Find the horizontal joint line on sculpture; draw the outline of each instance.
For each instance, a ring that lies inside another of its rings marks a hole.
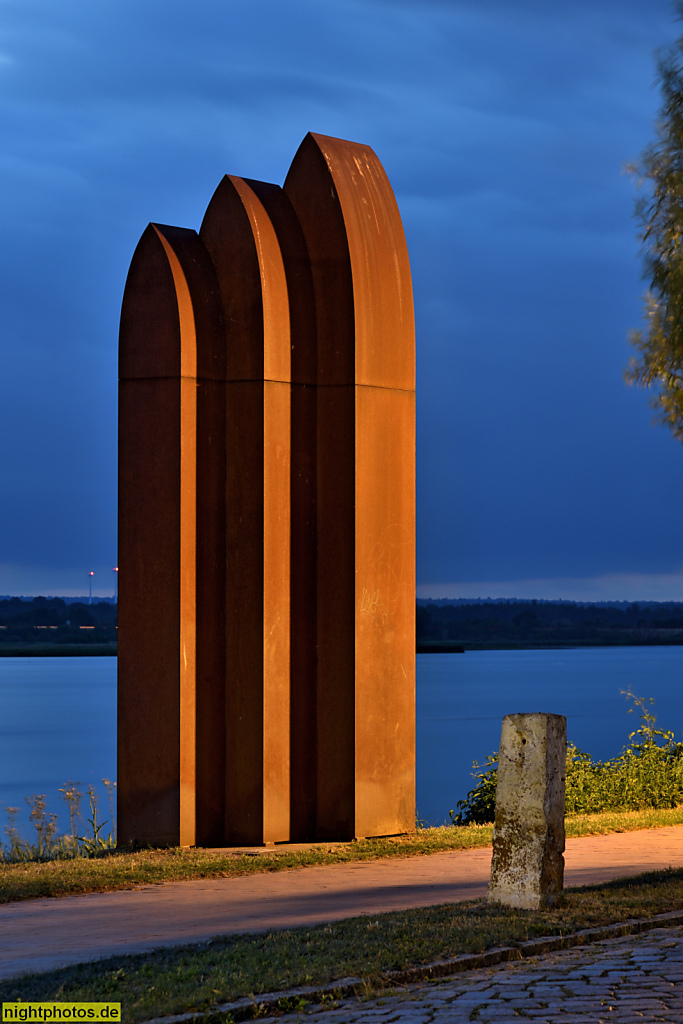
[[[378,384],[370,384],[359,382],[351,382],[344,384],[322,384],[312,385],[321,389],[349,387],[366,388],[370,388],[378,390],[395,391],[411,394],[415,394],[415,388],[395,387],[397,386]]]
[[[172,374],[168,375],[158,375],[142,376],[120,377],[118,382],[147,381],[176,381],[181,380],[199,383],[270,383],[299,384],[302,386],[316,386],[303,382],[265,378],[230,378],[207,376],[202,376]]]
[[[166,375],[123,377],[119,378],[119,382],[146,381],[184,380],[200,383],[206,382],[211,383],[276,383],[289,384],[295,386],[325,389],[358,387],[371,388],[378,390],[394,391],[415,394],[415,388],[404,388],[388,385],[382,385],[353,382],[338,384],[316,384],[304,381],[270,378],[229,378],[205,376],[172,375]]]

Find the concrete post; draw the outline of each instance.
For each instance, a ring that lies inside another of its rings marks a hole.
[[[525,909],[537,909],[554,904],[563,887],[565,834],[564,816],[566,746],[566,720],[564,716],[538,713],[508,715],[503,719],[499,757],[491,878],[488,891],[489,901]]]

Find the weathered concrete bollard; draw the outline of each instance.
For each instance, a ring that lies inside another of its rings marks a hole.
[[[537,909],[554,904],[563,887],[565,835],[564,815],[566,749],[566,718],[560,714],[509,714],[503,719],[499,754],[491,876],[488,892],[489,901],[525,909]]]

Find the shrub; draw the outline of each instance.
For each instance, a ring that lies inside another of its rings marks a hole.
[[[683,803],[683,743],[675,742],[673,732],[657,729],[655,717],[647,707],[655,701],[637,697],[629,691],[621,692],[634,703],[628,712],[639,711],[641,726],[629,735],[629,742],[614,759],[598,762],[569,742],[567,746],[565,811],[569,814],[594,813],[611,810],[633,810],[670,808]],[[473,775],[478,781],[475,786],[450,814],[453,825],[490,822],[494,820],[498,752],[488,755],[483,764],[473,764]]]

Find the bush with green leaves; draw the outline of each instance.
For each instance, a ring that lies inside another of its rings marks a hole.
[[[629,691],[622,693],[634,703],[629,711],[639,710],[641,726],[629,735],[629,742],[614,759],[603,761],[596,760],[569,742],[567,746],[565,811],[569,814],[599,813],[603,811],[657,809],[674,807],[683,804],[683,744],[675,741],[673,731],[656,729],[656,718],[648,708],[655,700],[636,697]],[[487,756],[483,764],[474,764],[473,776],[478,780],[475,786],[450,814],[452,824],[487,823],[494,821],[497,778],[498,751]]]

